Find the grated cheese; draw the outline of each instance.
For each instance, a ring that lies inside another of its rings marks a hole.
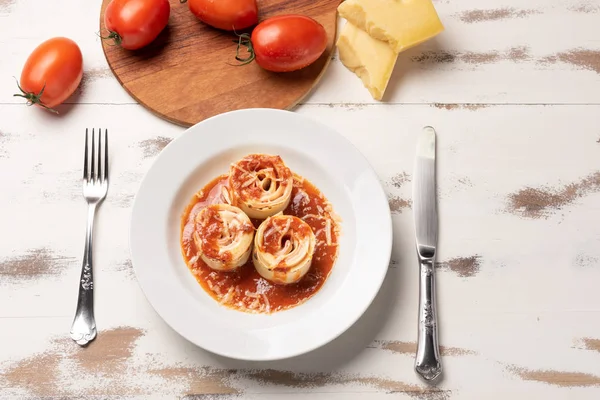
[[[242,187],[240,188],[245,188],[249,186],[254,182],[258,180],[258,177],[256,176],[252,176],[240,186]]]
[[[230,194],[228,189],[224,186],[222,186],[222,196],[226,203],[231,205],[232,203]]]
[[[241,171],[246,174],[250,175],[254,175],[252,173],[246,170],[241,167],[236,163],[230,164],[233,165],[231,166]]]
[[[225,296],[224,295],[220,301],[220,304],[223,304],[229,302],[233,296],[234,288],[232,287],[231,286]]]
[[[265,294],[262,294],[263,299],[264,301],[264,305],[265,307],[267,312],[270,312],[271,310],[270,304],[268,300],[268,299]]]
[[[313,218],[318,219],[325,219],[326,217],[320,215],[312,214],[305,214],[301,219]]]
[[[265,239],[276,232],[279,232],[276,229],[272,228],[268,228],[268,229],[265,233],[264,237]]]
[[[279,231],[283,234],[281,235],[285,235],[289,230],[291,226],[291,219],[288,218],[286,224],[286,225],[283,230],[284,231]]]
[[[197,255],[193,257],[189,260],[190,265],[194,266],[200,257],[201,256]]]
[[[252,292],[249,292],[247,289],[245,292],[245,294],[248,298],[249,297],[257,299],[261,297],[256,293]]]
[[[260,305],[260,301],[257,297],[257,299],[253,299],[255,300],[248,306],[248,309],[253,310],[257,310]]]
[[[214,293],[215,292],[219,297],[223,296],[222,292],[220,291],[220,287],[218,286],[213,286]]]

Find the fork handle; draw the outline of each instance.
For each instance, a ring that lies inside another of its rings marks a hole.
[[[418,336],[418,341],[415,365],[415,369],[419,375],[428,381],[435,379],[441,374],[442,370],[438,343],[437,324],[437,318],[435,288],[435,282],[434,259],[419,256],[420,260],[419,313]]]
[[[71,338],[77,343],[82,346],[86,345],[96,337],[97,331],[94,315],[93,282],[93,261],[92,257],[94,220],[96,208],[96,204],[88,204],[88,215],[86,233],[85,248],[79,285],[77,307],[70,334]]]

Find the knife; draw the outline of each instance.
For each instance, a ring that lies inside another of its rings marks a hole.
[[[438,342],[436,301],[435,290],[435,261],[438,231],[438,222],[436,202],[436,177],[435,172],[436,140],[436,133],[433,127],[425,126],[419,134],[414,168],[413,193],[413,209],[415,224],[416,247],[420,266],[418,340],[415,364],[415,370],[425,380],[430,381],[438,377],[442,371]]]

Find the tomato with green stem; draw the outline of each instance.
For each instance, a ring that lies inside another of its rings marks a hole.
[[[215,28],[230,31],[240,30],[248,28],[258,23],[258,8],[256,0],[180,0],[181,3],[188,3],[189,10],[201,21]]]
[[[83,58],[80,48],[73,40],[63,37],[54,37],[42,43],[34,49],[27,59],[20,76],[20,80],[17,84],[21,92],[13,95],[27,99],[28,106],[34,104],[56,113],[58,112],[52,108],[62,103],[74,93],[81,81],[83,73]]]
[[[170,5],[168,0],[112,0],[105,9],[104,20],[104,24],[109,33],[101,38],[108,40],[112,40],[113,44],[129,50],[136,50],[146,46],[155,40],[168,24],[170,13]]]
[[[288,72],[301,69],[313,63],[320,58],[327,47],[327,34],[325,28],[315,20],[307,16],[291,14],[268,18],[257,25],[253,30],[251,35],[247,34],[238,35],[239,37],[236,58],[242,65],[250,63],[254,60],[264,69],[275,72]],[[240,47],[246,47],[249,55],[244,58],[240,56]]]

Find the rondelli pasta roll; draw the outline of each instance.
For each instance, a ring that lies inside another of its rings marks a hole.
[[[231,189],[234,204],[244,211],[250,218],[263,219],[283,211],[288,206],[293,186],[293,174],[280,157],[264,154],[251,154],[231,165],[229,176],[229,185]]]
[[[246,263],[251,253],[254,234],[254,228],[248,216],[238,208],[227,204],[214,204],[203,208],[195,218],[195,230],[193,234],[193,239],[201,259],[212,269],[223,271],[230,271]]]
[[[253,254],[253,262],[256,269],[262,277],[274,283],[285,284],[298,282],[308,271],[311,265],[316,239],[311,227],[301,219],[290,215],[277,215],[268,218],[261,223],[256,233]]]

